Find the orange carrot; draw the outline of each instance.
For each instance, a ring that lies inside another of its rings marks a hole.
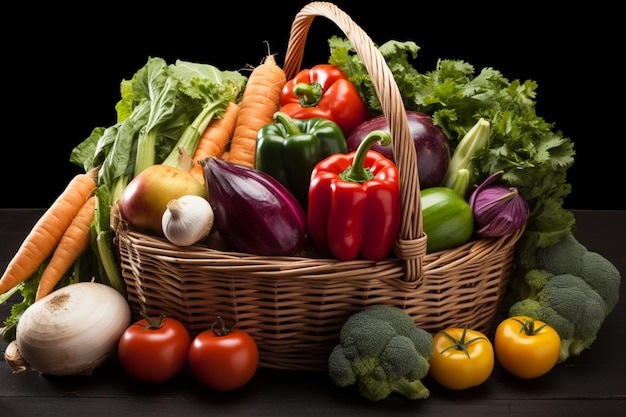
[[[97,167],[86,173],[78,174],[68,183],[65,189],[39,219],[33,227],[8,265],[0,280],[0,295],[5,293],[30,277],[50,255],[55,249],[63,234],[86,201],[94,193],[96,186]]]
[[[228,161],[250,167],[254,166],[256,147],[256,136],[259,129],[265,125],[273,122],[273,115],[280,107],[280,94],[286,82],[286,76],[282,68],[277,65],[273,55],[268,55],[263,63],[255,68],[250,75],[241,99],[239,113],[233,136],[230,145],[230,151]]]
[[[49,262],[41,276],[36,294],[35,301],[37,301],[50,293],[63,276],[70,268],[78,258],[89,246],[91,238],[90,228],[93,221],[95,210],[96,197],[93,194],[85,203],[74,218],[61,238]]]
[[[231,101],[227,106],[222,117],[213,119],[201,135],[197,146],[192,158],[194,162],[191,173],[204,183],[204,177],[202,165],[197,162],[210,156],[221,157],[225,150],[228,143],[231,139],[234,131],[237,118],[239,111],[239,105]]]

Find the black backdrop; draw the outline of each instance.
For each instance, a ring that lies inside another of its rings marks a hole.
[[[71,150],[97,126],[109,126],[115,122],[114,106],[119,99],[119,85],[122,79],[129,78],[153,55],[171,62],[178,59],[209,63],[223,69],[235,70],[260,63],[267,51],[266,40],[282,64],[293,17],[308,1],[243,3],[233,2],[192,2],[179,1],[159,6],[157,2],[136,2],[119,6],[113,2],[65,9],[57,4],[15,12],[11,32],[4,24],[5,63],[3,158],[2,171],[5,185],[0,207],[48,207],[79,168],[68,161]],[[617,51],[617,11],[601,7],[569,11],[547,10],[548,4],[527,2],[514,6],[492,8],[482,3],[467,3],[457,10],[448,2],[413,3],[409,10],[396,0],[387,0],[368,6],[361,2],[335,1],[379,44],[391,39],[415,41],[421,48],[415,66],[422,71],[434,68],[437,58],[463,59],[479,69],[488,66],[498,69],[509,79],[535,80],[537,84],[537,113],[574,141],[577,153],[575,165],[567,173],[573,190],[564,205],[571,209],[626,209],[619,188],[625,178],[620,150],[623,146],[622,110],[615,104],[623,90],[623,78],[611,51]],[[333,34],[342,35],[337,27],[319,16],[313,23],[306,46],[304,66],[326,61],[328,57],[326,39]],[[33,22],[33,13],[41,17]]]

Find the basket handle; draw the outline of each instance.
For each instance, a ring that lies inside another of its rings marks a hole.
[[[400,175],[401,202],[402,206],[400,228],[394,247],[394,254],[405,262],[405,281],[414,281],[422,277],[422,259],[426,252],[426,237],[423,232],[419,181],[416,154],[404,104],[399,89],[385,60],[368,35],[344,12],[335,5],[327,2],[312,2],[302,8],[293,21],[283,69],[288,79],[295,77],[301,66],[307,33],[315,16],[322,16],[334,22],[343,32],[351,43],[362,60],[369,74],[380,102],[393,139],[392,147],[394,156]]]

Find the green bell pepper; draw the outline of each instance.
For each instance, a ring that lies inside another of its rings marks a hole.
[[[306,211],[308,207],[308,196],[311,174],[316,164],[328,156],[339,153],[347,154],[348,150],[345,137],[339,125],[330,120],[322,118],[298,119],[290,117],[286,113],[278,111],[273,115],[274,122],[264,126],[258,131],[256,145],[255,168],[268,174],[275,178],[291,191]]]

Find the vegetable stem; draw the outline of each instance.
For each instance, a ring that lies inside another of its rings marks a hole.
[[[17,292],[24,286],[24,282],[21,282],[16,285],[0,296],[0,305],[6,303],[13,294]]]
[[[118,200],[120,199],[122,195],[124,190],[128,184],[130,180],[130,175],[124,175],[117,178],[114,182],[110,190],[110,205],[114,204]]]
[[[470,175],[468,169],[464,168],[459,170],[458,171],[456,177],[453,184],[450,188],[457,192],[462,198],[465,198],[466,193],[469,186],[469,181]]]
[[[155,144],[156,144],[156,131],[150,131],[148,132],[142,132],[140,135],[137,146],[137,156],[135,165],[134,176],[136,176],[146,168],[152,165],[154,165],[156,156]]]
[[[102,232],[97,235],[96,240],[99,257],[110,285],[126,297],[126,288],[118,265],[110,246],[110,240],[109,240],[106,232]]]
[[[104,184],[96,192],[97,199],[96,204],[96,211],[93,226],[93,232],[95,236],[96,251],[98,260],[109,282],[109,284],[123,295],[126,296],[126,289],[125,284],[121,275],[120,267],[115,256],[114,247],[110,225],[110,214],[111,194]]]
[[[490,128],[490,123],[481,117],[467,133],[466,133],[457,146],[450,160],[443,182],[444,186],[457,190],[462,188],[459,184],[455,184],[459,175],[467,175],[467,179],[463,179],[463,182],[467,181],[468,185],[474,181],[475,174],[474,171],[473,158],[477,150],[481,149],[487,146],[489,140]],[[464,196],[465,192],[461,195]],[[466,170],[466,172],[461,171]]]
[[[299,98],[300,103],[302,107],[314,107],[318,105],[323,95],[323,89],[320,83],[315,82],[310,84],[306,83],[297,83],[294,87],[293,94]]]
[[[346,170],[339,175],[342,181],[363,183],[373,178],[373,175],[370,169],[364,166],[366,157],[370,149],[375,143],[380,141],[381,145],[388,145],[391,141],[391,136],[389,132],[381,130],[374,130],[367,135],[359,145],[354,155],[352,163]]]
[[[162,163],[170,166],[178,166],[179,157],[180,153],[179,148],[183,148],[189,155],[193,155],[198,144],[201,135],[210,123],[220,112],[224,112],[229,101],[215,99],[217,100],[209,102],[207,104],[190,125],[186,127],[176,144]]]

